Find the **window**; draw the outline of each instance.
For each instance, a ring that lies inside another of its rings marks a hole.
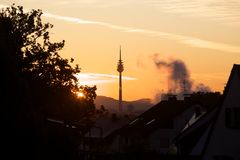
[[[138,118],[129,123],[129,125],[132,125],[139,120]]]
[[[148,125],[154,122],[156,120],[154,119],[153,119],[149,121],[144,125]]]
[[[235,107],[233,108],[226,108],[225,111],[225,124],[227,128],[240,129],[240,107]]]

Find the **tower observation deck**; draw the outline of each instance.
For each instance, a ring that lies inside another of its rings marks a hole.
[[[123,112],[122,111],[122,73],[124,70],[123,62],[121,58],[121,47],[120,45],[119,56],[120,56],[119,59],[117,67],[117,71],[119,72],[119,113]]]

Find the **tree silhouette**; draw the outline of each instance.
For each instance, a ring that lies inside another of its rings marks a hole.
[[[75,76],[75,74],[81,72],[79,67],[77,64],[74,68],[69,64],[73,63],[74,59],[72,57],[70,61],[61,57],[58,53],[64,46],[64,40],[61,42],[53,43],[50,41],[49,30],[53,25],[49,23],[43,23],[41,19],[42,11],[40,10],[33,10],[29,12],[24,12],[22,6],[17,6],[17,7],[13,4],[12,6],[2,10],[0,13],[0,19],[5,20],[8,29],[9,37],[11,38],[12,46],[14,46],[13,51],[14,56],[16,59],[16,66],[17,74],[27,79],[29,84],[36,94],[36,102],[38,98],[39,100],[36,105],[37,107],[40,102],[43,107],[43,103],[50,102],[54,100],[54,96],[60,98],[57,103],[62,100],[61,104],[65,101],[71,101],[75,98],[74,93],[80,91],[84,92],[85,98],[80,100],[86,102],[89,106],[94,107],[94,99],[96,96],[96,92],[95,94],[96,87],[80,86],[78,80]],[[65,95],[58,94],[59,92],[64,93],[65,91]],[[52,93],[50,95],[45,93]],[[70,106],[71,103],[68,102]],[[65,99],[69,98],[69,100]]]
[[[47,118],[52,118],[63,121],[65,126],[72,126],[77,127],[78,131],[83,134],[89,129],[94,122],[92,116],[95,109],[94,100],[96,96],[96,86],[92,87],[86,86],[80,86],[75,74],[80,72],[79,66],[72,67],[73,59],[69,60],[61,57],[58,52],[64,47],[64,41],[55,43],[50,41],[49,30],[54,26],[49,23],[43,23],[41,18],[42,10],[32,10],[25,13],[22,6],[17,6],[13,5],[0,11],[0,49],[2,61],[1,65],[3,81],[1,92],[5,95],[0,98],[5,105],[2,109],[3,116],[1,117],[5,123],[3,129],[9,132],[3,131],[2,139],[9,139],[2,142],[6,145],[14,145],[17,149],[13,151],[21,154],[26,153],[23,158],[27,159],[26,154],[39,154],[43,149],[48,148],[51,141],[54,144],[57,140],[58,144],[52,146],[51,150],[58,145],[66,150],[76,144],[77,140],[72,138],[68,132],[63,132],[65,139],[58,139],[55,135],[56,140],[52,141],[46,122]],[[78,98],[75,92],[83,92],[84,98]],[[68,152],[63,156],[58,156],[64,159],[69,159]],[[63,155],[63,152],[57,154]]]
[[[19,73],[25,75],[30,76],[32,79],[44,82],[44,84],[51,86],[63,86],[74,87],[77,83],[77,78],[73,75],[81,71],[77,64],[73,69],[70,64],[68,59],[62,58],[57,52],[62,49],[64,45],[64,39],[62,42],[54,43],[50,42],[49,29],[53,27],[53,25],[49,23],[43,23],[41,19],[42,11],[40,10],[33,10],[29,12],[25,13],[22,6],[18,6],[12,5],[11,7],[4,9],[0,12],[0,19],[4,19],[9,21],[8,25],[9,33],[13,43],[14,49],[17,59],[17,65]],[[75,59],[70,59],[71,64]]]

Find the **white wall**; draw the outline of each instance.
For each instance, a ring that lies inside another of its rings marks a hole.
[[[240,158],[240,129],[234,129],[226,128],[225,125],[225,108],[230,107],[240,107],[240,81],[238,73],[234,73],[232,80],[230,82],[230,86],[229,91],[226,96],[224,101],[223,104],[222,108],[218,117],[209,141],[204,157],[205,160],[209,160],[213,159],[213,156],[222,156],[220,155],[230,156],[234,158],[234,160],[239,160]]]

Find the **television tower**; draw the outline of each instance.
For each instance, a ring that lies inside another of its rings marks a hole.
[[[122,111],[122,73],[124,70],[123,62],[121,58],[121,47],[120,45],[120,50],[119,57],[120,55],[117,67],[117,71],[119,72],[119,113],[123,112]]]

